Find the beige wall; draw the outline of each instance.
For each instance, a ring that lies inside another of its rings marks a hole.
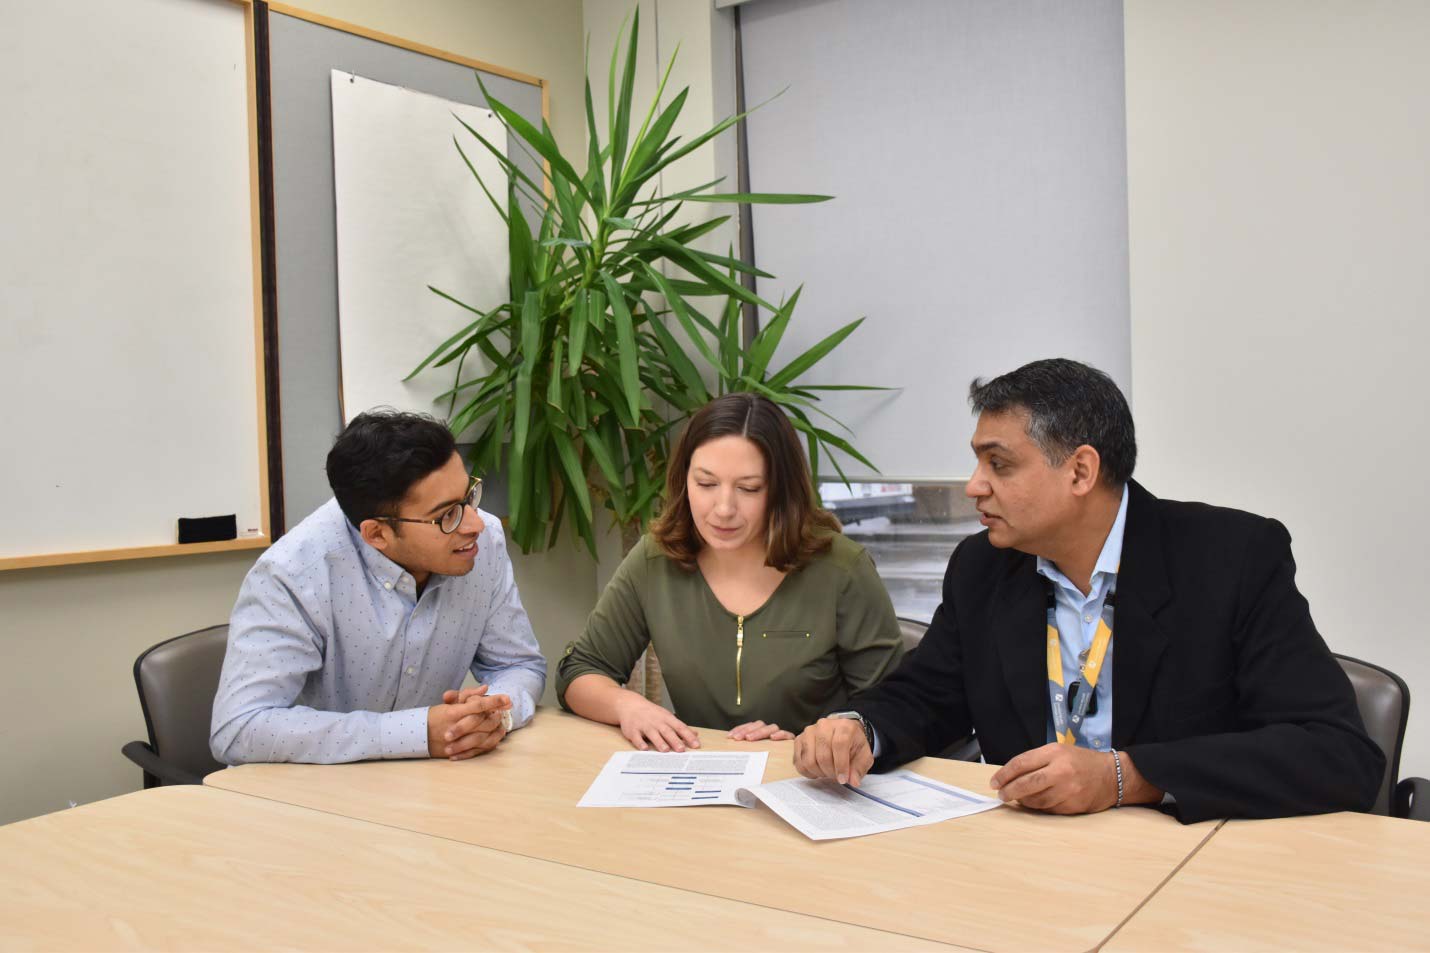
[[[1425,492],[1430,453],[1425,440],[1427,401],[1423,368],[1430,339],[1430,56],[1430,5],[1418,0],[1203,0],[1197,3],[1127,0],[1125,8],[1134,405],[1142,447],[1139,475],[1155,493],[1245,508],[1280,518],[1293,534],[1300,586],[1331,649],[1389,666],[1430,699],[1430,639],[1425,639],[1424,581],[1430,565],[1430,509]],[[1402,772],[1430,776],[1430,703],[1413,707]]]
[[[232,553],[0,573],[0,635],[4,662],[0,675],[0,824],[137,789],[141,773],[118,753],[124,742],[145,737],[132,677],[133,660],[146,647],[164,638],[225,620],[254,554]],[[313,11],[550,80],[551,124],[564,150],[585,151],[581,93],[582,33],[580,0],[525,0],[521,3],[435,0],[403,4],[370,0],[330,0],[305,5]],[[530,556],[513,553],[517,580],[545,653],[553,659],[565,641],[577,635],[595,599],[594,564],[585,553],[565,544],[554,552]]]

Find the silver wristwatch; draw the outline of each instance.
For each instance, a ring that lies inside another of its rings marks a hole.
[[[871,753],[874,748],[874,739],[872,726],[862,714],[856,711],[850,710],[848,711],[834,712],[825,716],[829,718],[848,719],[857,721],[860,725]]]

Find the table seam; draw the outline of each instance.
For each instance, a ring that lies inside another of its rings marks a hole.
[[[1216,825],[1156,886],[1103,940],[1093,947],[1093,951],[1100,951],[1170,882],[1206,845],[1227,824],[1227,819],[1220,819]]]
[[[695,895],[733,903],[743,903],[755,907],[820,920],[824,922],[934,943],[952,950],[965,950],[971,953],[996,953],[996,951],[954,943],[918,934],[886,929],[801,911],[792,910],[754,901],[738,900],[717,894],[603,870],[532,854],[474,843],[457,838],[348,815],[335,811],[298,804],[269,796],[204,784],[207,788],[266,801],[389,830],[412,834],[544,862],[648,885],[690,893]]]

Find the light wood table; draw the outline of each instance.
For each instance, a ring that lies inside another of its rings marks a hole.
[[[424,949],[575,950],[667,950],[679,947],[739,949],[949,950],[947,946],[546,862],[236,794],[197,787],[171,787],[144,791],[0,827],[0,950],[266,949],[329,950]]]
[[[840,841],[812,842],[765,808],[582,809],[576,803],[612,752],[629,748],[616,729],[544,709],[531,726],[514,733],[496,752],[468,761],[374,762],[341,766],[250,765],[210,774],[207,785],[586,869],[984,951],[1028,948],[1087,950],[1102,942],[1215,830],[1216,822],[1187,827],[1155,811],[1137,808],[1071,819],[1005,808],[932,826]],[[919,773],[974,790],[986,790],[993,766],[926,758],[910,766]],[[769,750],[766,781],[792,776],[791,742],[738,745],[716,731],[701,731],[705,749]]]
[[[1363,814],[1340,814],[1271,820],[1226,822],[1200,851],[1110,940],[1107,951],[1237,950],[1356,951],[1430,949],[1430,824]]]

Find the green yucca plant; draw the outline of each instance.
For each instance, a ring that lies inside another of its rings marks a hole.
[[[476,471],[507,473],[510,536],[527,552],[554,544],[564,519],[595,554],[595,518],[601,505],[625,528],[642,528],[658,509],[672,429],[712,398],[700,365],[714,382],[714,393],[754,390],[781,405],[806,438],[814,472],[831,446],[872,467],[845,439],[816,424],[819,391],[879,388],[801,383],[799,379],[863,322],[854,320],[778,369],[770,368],[799,298],[798,292],[776,308],[741,285],[738,273],[773,277],[733,258],[697,249],[694,243],[730,219],[728,215],[697,224],[672,225],[686,202],[803,204],[828,200],[823,195],[715,193],[719,180],[668,196],[650,195],[647,187],[661,171],[733,126],[742,116],[731,116],[683,145],[671,132],[689,93],[684,89],[659,108],[675,57],[666,65],[654,100],[633,135],[630,123],[640,16],[637,9],[621,58],[624,25],[612,53],[604,145],[596,127],[589,76],[584,91],[589,144],[584,175],[561,153],[547,124],[539,129],[481,88],[510,137],[547,162],[550,196],[480,133],[463,123],[468,133],[493,154],[507,175],[507,203],[498,202],[456,139],[457,150],[509,228],[510,299],[488,312],[470,307],[435,287],[431,290],[476,315],[411,372],[456,365],[454,387],[444,394],[453,433],[479,426],[471,460]],[[750,303],[772,315],[752,341],[742,345],[739,332],[741,303]],[[460,369],[474,348],[485,357],[492,371],[463,383]],[[692,298],[717,299],[713,321],[690,302]],[[541,216],[535,232],[522,211],[523,201]]]

